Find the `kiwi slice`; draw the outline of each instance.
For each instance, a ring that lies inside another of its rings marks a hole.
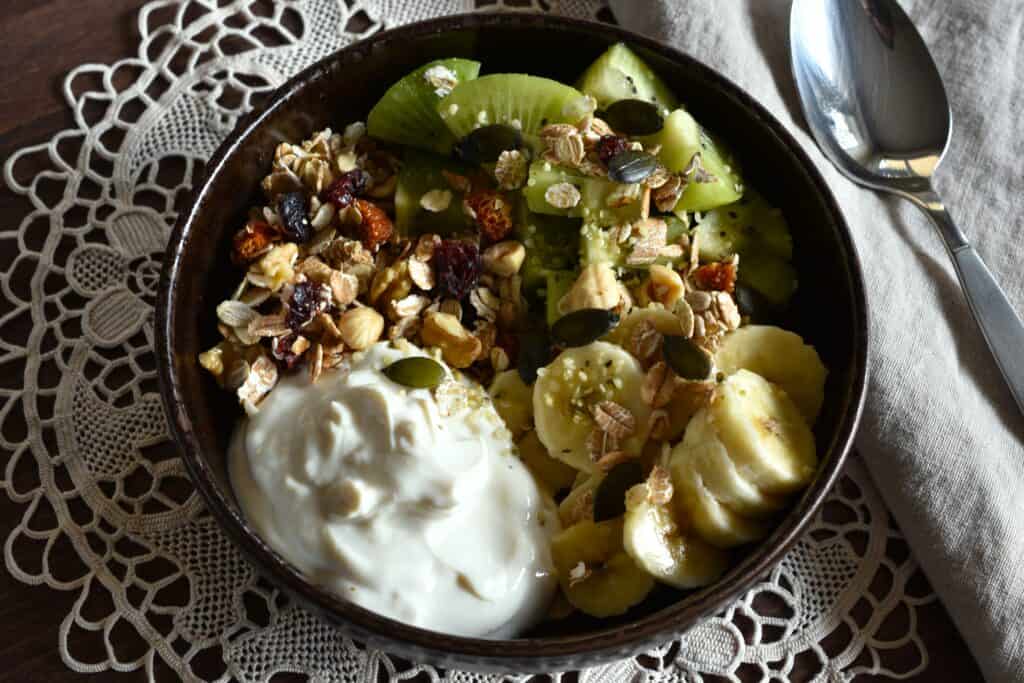
[[[461,83],[446,97],[438,103],[437,110],[455,139],[461,139],[478,127],[495,124],[504,124],[518,129],[525,135],[533,135],[546,124],[561,122],[575,123],[579,119],[578,103],[583,95],[572,87],[550,79],[522,74],[492,74]]]
[[[549,326],[553,324],[563,316],[558,309],[558,304],[572,287],[578,276],[576,272],[571,270],[547,272],[545,301],[546,321]]]
[[[740,201],[708,211],[695,229],[702,259],[715,261],[722,260],[734,254],[741,254],[741,266],[747,256],[769,256],[788,261],[792,258],[792,239],[787,223],[780,210],[771,207],[759,194],[750,189]]]
[[[647,64],[623,43],[617,43],[611,47],[589,66],[580,79],[577,86],[581,91],[594,97],[600,108],[605,108],[614,102],[624,99],[640,99],[652,102],[665,110],[675,109],[678,105],[678,100],[668,87]]]
[[[528,181],[523,193],[530,210],[536,213],[583,218],[585,222],[601,226],[615,225],[632,222],[641,218],[642,206],[641,188],[635,187],[637,195],[632,202],[616,208],[609,206],[615,203],[613,195],[627,192],[629,188],[625,185],[602,178],[581,175],[571,169],[542,161],[535,161],[530,165]],[[570,208],[558,208],[547,201],[546,192],[553,185],[564,182],[573,185],[579,190],[581,197],[577,205]]]
[[[734,202],[742,196],[744,188],[739,167],[728,150],[708,132],[704,130],[688,112],[678,108],[668,116],[661,131],[654,135],[642,139],[645,147],[662,145],[658,157],[670,171],[681,172],[688,168],[695,154],[699,154],[702,168],[712,177],[711,182],[695,182],[691,179],[674,210],[678,212],[685,211],[703,211]]]
[[[462,208],[463,194],[453,189],[444,175],[444,171],[466,176],[470,172],[466,166],[454,161],[411,149],[406,149],[403,155],[403,163],[399,172],[395,194],[395,225],[400,235],[415,235],[425,233],[435,233],[443,235],[455,234],[468,230],[471,226],[470,220]],[[447,209],[437,212],[431,212],[422,207],[420,202],[423,195],[432,190],[451,191],[452,197]]]
[[[576,263],[579,249],[581,220],[575,218],[538,214],[530,211],[525,202],[519,202],[515,231],[516,238],[526,246],[526,257],[520,272],[523,279],[523,288],[530,293],[546,286],[547,274],[552,271],[572,269]]]
[[[386,141],[447,154],[454,142],[454,138],[445,126],[437,112],[437,103],[449,92],[446,87],[438,85],[438,76],[452,77],[459,84],[471,81],[477,77],[481,64],[476,61],[458,58],[451,58],[432,61],[411,72],[390,87],[373,108],[368,116],[367,129],[370,136]]]
[[[779,258],[768,255],[752,255],[741,259],[739,268],[738,279],[739,283],[747,286],[761,294],[769,303],[778,308],[784,307],[789,301],[796,290],[798,285],[796,272],[791,264]]]

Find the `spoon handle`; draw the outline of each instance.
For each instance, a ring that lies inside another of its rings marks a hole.
[[[910,197],[929,215],[937,228],[953,261],[969,306],[998,365],[1021,411],[1024,412],[1024,324],[978,253],[969,243],[953,221],[938,195],[932,189],[914,194]]]

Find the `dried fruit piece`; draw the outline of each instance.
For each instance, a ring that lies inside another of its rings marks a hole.
[[[357,229],[360,239],[365,247],[370,250],[375,250],[383,243],[390,239],[394,230],[393,222],[380,207],[373,203],[363,199],[355,199],[353,204],[359,212],[361,218]]]
[[[511,211],[512,205],[509,199],[500,192],[485,189],[472,192],[465,197],[464,203],[471,211],[478,229],[486,239],[492,242],[502,241],[512,231],[513,225]]]
[[[599,159],[607,165],[610,159],[629,149],[629,142],[627,138],[615,135],[602,135],[597,143],[596,149]]]
[[[444,240],[435,247],[434,256],[435,276],[438,292],[442,296],[460,300],[474,288],[482,270],[479,249],[475,244],[459,240]]]
[[[323,196],[325,200],[331,203],[338,209],[347,208],[354,200],[365,192],[368,184],[368,176],[362,169],[356,168],[344,173],[328,187]]]
[[[283,194],[278,203],[278,212],[282,219],[284,236],[290,241],[302,244],[306,243],[313,236],[313,228],[308,216],[308,200],[304,192],[297,191]]]
[[[391,380],[406,387],[432,389],[440,385],[446,374],[444,368],[434,360],[426,357],[410,357],[396,361],[381,371]]]
[[[327,310],[331,304],[332,292],[330,286],[310,281],[304,281],[296,284],[290,297],[287,302],[286,323],[292,331],[297,331],[310,322],[313,318]]]
[[[728,261],[711,263],[701,266],[695,270],[692,276],[697,286],[704,290],[714,290],[732,293],[735,287],[737,275],[737,269],[735,263]]]
[[[280,238],[275,228],[265,221],[249,221],[245,226],[235,234],[233,239],[232,260],[236,265],[243,266],[254,260],[265,253],[270,249],[273,242]]]

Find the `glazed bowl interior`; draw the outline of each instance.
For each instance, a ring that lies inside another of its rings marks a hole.
[[[503,671],[565,670],[628,656],[661,643],[694,624],[745,590],[776,561],[810,520],[837,474],[848,449],[860,410],[866,367],[866,319],[862,281],[848,230],[822,178],[780,124],[734,85],[693,59],[657,43],[610,26],[541,15],[497,14],[449,17],[381,33],[332,55],[289,81],[259,110],[242,122],[216,154],[172,236],[165,263],[158,309],[158,352],[163,396],[171,426],[191,475],[213,514],[247,557],[271,580],[358,638],[395,653],[440,665]],[[693,115],[725,140],[738,155],[747,181],[783,211],[792,231],[800,287],[784,324],[816,347],[829,370],[824,409],[814,428],[821,462],[818,475],[770,537],[737,553],[734,567],[715,585],[687,594],[662,588],[622,618],[603,620],[576,617],[546,624],[518,639],[502,641],[454,637],[408,626],[369,612],[312,584],[258,538],[242,517],[231,489],[226,466],[226,444],[241,411],[198,366],[196,354],[218,342],[214,306],[230,295],[241,275],[229,262],[231,235],[243,223],[249,206],[263,202],[258,183],[268,171],[277,143],[302,140],[326,126],[336,129],[364,117],[388,85],[416,67],[434,58],[461,56],[481,60],[484,72],[525,72],[573,83],[586,65],[614,41],[628,42],[670,85]]]

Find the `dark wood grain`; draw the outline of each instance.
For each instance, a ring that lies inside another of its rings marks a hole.
[[[3,160],[23,146],[47,141],[53,134],[73,124],[61,90],[65,73],[84,62],[109,63],[134,53],[139,38],[135,23],[140,0],[123,1],[97,0],[4,0],[0,5],[0,35],[5,36],[0,55],[0,156]],[[31,683],[35,681],[130,681],[146,679],[142,672],[86,675],[73,673],[63,664],[58,649],[58,630],[78,594],[25,585],[0,569],[0,681]],[[927,672],[914,680],[936,682],[981,681],[981,675],[941,605],[936,602],[919,610],[919,630],[932,662]],[[5,229],[14,228],[28,209],[26,202],[5,189],[0,194],[0,224]],[[0,533],[5,539],[22,517],[24,509],[0,494]],[[76,563],[71,550],[67,549],[50,556],[55,565]],[[32,484],[32,472],[19,472],[13,484],[20,491]],[[80,652],[92,642],[71,638],[72,650]],[[800,665],[797,680],[806,680],[810,667]],[[34,558],[15,550],[15,557],[29,564]],[[8,305],[0,298],[0,314]],[[164,676],[160,680],[173,680],[173,676]]]

